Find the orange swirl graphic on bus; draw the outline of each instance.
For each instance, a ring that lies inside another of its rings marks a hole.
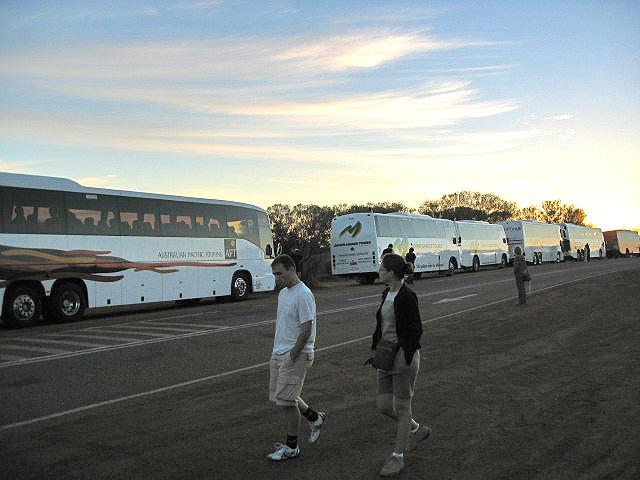
[[[193,267],[210,268],[235,266],[238,262],[196,262],[192,261],[174,262],[132,262],[122,258],[109,256],[110,251],[73,250],[68,251],[49,249],[35,249],[19,248],[0,245],[0,288],[6,287],[8,281],[23,280],[41,280],[65,278],[80,278],[93,281],[104,282],[114,282],[122,279],[125,275],[99,275],[130,270],[137,272],[146,271],[162,274],[168,274],[178,272],[180,267]]]

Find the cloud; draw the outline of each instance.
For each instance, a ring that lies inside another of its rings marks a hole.
[[[390,35],[363,34],[333,37],[295,47],[277,56],[278,59],[295,62],[307,68],[320,68],[330,70],[346,70],[352,68],[372,68],[403,57],[417,53],[441,50],[454,47],[453,43],[417,35]]]
[[[555,121],[561,121],[573,119],[576,116],[573,114],[562,114],[560,115],[548,116],[544,119]]]
[[[117,175],[111,174],[102,176],[96,177],[95,176],[76,179],[77,182],[84,186],[88,187],[92,187],[101,188],[108,187],[113,185],[114,181],[117,177]]]

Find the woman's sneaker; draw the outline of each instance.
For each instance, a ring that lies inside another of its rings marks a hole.
[[[309,423],[310,427],[309,443],[316,443],[319,438],[323,424],[327,416],[327,412],[322,412],[318,411],[318,420]]]
[[[392,455],[385,463],[379,473],[383,477],[389,477],[398,475],[404,468],[404,458],[396,455]]]
[[[282,461],[298,457],[300,453],[299,447],[291,448],[285,444],[279,443],[275,444],[276,449],[274,452],[267,455],[267,458],[273,461]]]

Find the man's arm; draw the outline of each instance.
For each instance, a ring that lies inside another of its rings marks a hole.
[[[296,343],[290,353],[292,361],[295,361],[304,347],[307,341],[311,334],[312,330],[312,321],[310,320],[302,324],[300,330]]]

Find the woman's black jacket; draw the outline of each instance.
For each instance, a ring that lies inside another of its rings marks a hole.
[[[422,334],[422,326],[417,298],[416,294],[403,283],[394,300],[394,311],[396,319],[396,330],[399,341],[399,345],[403,348],[406,361],[408,365],[411,363],[414,354],[421,346],[419,342]],[[377,324],[376,329],[373,335],[372,350],[374,350],[382,334],[382,318],[381,309],[384,302],[389,291],[387,287],[382,294],[382,300],[376,314]]]

